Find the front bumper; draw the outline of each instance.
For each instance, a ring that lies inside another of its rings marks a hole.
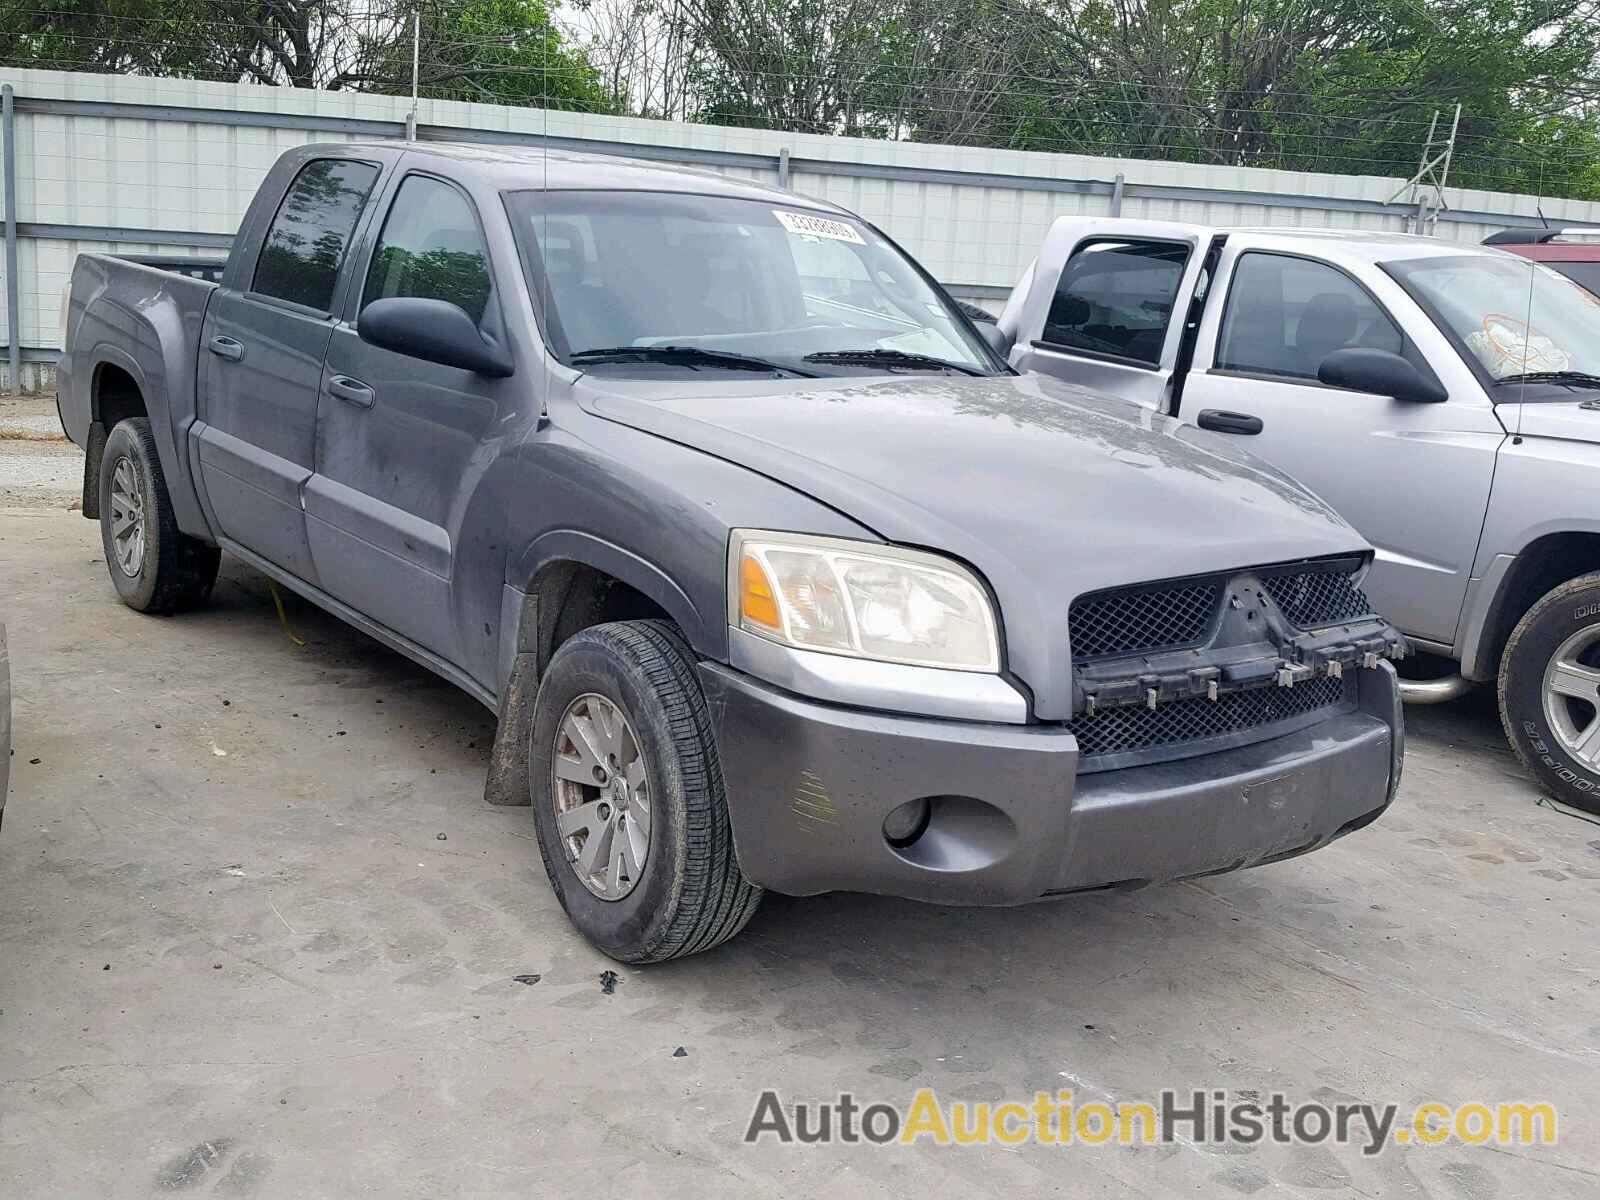
[[[1310,851],[1375,819],[1391,802],[1399,780],[1404,732],[1395,673],[1387,663],[1359,672],[1358,706],[1304,729],[1238,748],[1167,763],[1077,776],[1078,742],[1058,725],[991,725],[890,715],[820,704],[784,693],[719,664],[702,663],[701,676],[716,733],[739,864],[753,884],[798,896],[840,890],[886,894],[940,903],[1010,906],[1073,891],[1162,881],[1235,869]],[[896,850],[882,834],[883,819],[902,802],[933,796],[928,830],[908,846]]]

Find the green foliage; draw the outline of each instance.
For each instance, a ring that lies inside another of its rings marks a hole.
[[[1463,106],[1451,184],[1549,195],[1600,198],[1600,0],[566,0],[562,17],[589,23],[581,46],[563,31],[548,0],[254,0],[224,5],[167,0],[0,0],[0,64],[236,80],[405,94],[410,89],[413,4],[421,13],[420,87],[423,95],[881,138],[1394,177],[1415,172],[1432,114]]]
[[[569,46],[553,22],[544,0],[471,0],[466,4],[442,0],[426,0],[421,7],[420,84],[424,94],[435,97],[602,112],[614,111],[614,103],[596,71],[581,51]],[[411,44],[408,37],[392,47],[376,73],[392,86],[381,90],[404,90],[409,85]]]
[[[679,12],[700,55],[697,65],[704,104],[688,115],[715,121],[937,142],[1355,174],[1407,176],[1416,170],[1433,111],[1442,110],[1443,135],[1458,101],[1463,113],[1450,181],[1461,186],[1600,198],[1600,1],[1580,0],[808,0],[683,0]]]

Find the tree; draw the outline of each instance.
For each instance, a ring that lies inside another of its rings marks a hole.
[[[406,94],[411,86],[413,5],[407,3],[363,4],[355,0],[254,0],[225,7],[193,0],[51,0],[58,7],[42,11],[24,0],[0,0],[0,64],[202,78],[335,90],[363,90]],[[425,95],[610,110],[609,95],[582,53],[567,45],[541,0],[469,0],[466,4],[420,0],[423,38],[420,81]]]
[[[471,0],[464,4],[445,0],[425,0],[421,6],[419,85],[424,96],[604,112],[617,107],[601,76],[581,49],[570,46],[551,18],[543,0]],[[363,84],[365,91],[409,91],[412,48],[408,23],[401,38],[390,39],[375,60]]]

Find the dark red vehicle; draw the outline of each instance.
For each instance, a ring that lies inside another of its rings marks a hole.
[[[1486,237],[1484,243],[1544,264],[1573,280],[1588,291],[1600,298],[1600,228],[1557,230],[1506,230]]]

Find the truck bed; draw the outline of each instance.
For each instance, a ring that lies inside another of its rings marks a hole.
[[[57,368],[57,400],[64,431],[86,454],[86,482],[98,472],[99,455],[108,427],[96,406],[114,402],[129,389],[110,372],[121,372],[137,391],[149,415],[179,525],[186,532],[205,530],[183,445],[196,414],[196,382],[200,335],[208,303],[218,287],[223,264],[215,260],[142,256],[146,261],[104,254],[81,254],[76,261],[66,301],[63,352]],[[86,484],[85,501],[87,513],[91,490]]]

